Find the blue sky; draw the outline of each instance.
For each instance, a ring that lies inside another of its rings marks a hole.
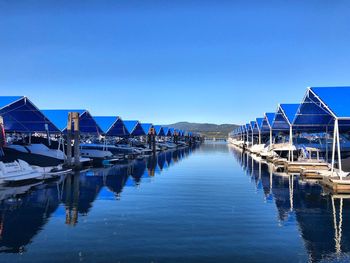
[[[26,95],[41,108],[86,108],[96,115],[119,115],[126,119],[138,119],[142,121],[166,124],[178,121],[225,123],[242,123],[276,109],[277,103],[300,102],[307,86],[329,86],[350,85],[350,1],[286,1],[164,0],[66,1],[0,0],[0,95]]]

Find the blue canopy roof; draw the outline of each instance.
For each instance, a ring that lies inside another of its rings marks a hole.
[[[139,136],[146,135],[146,134],[143,129],[139,121],[135,120],[123,120],[124,124],[130,135],[137,136]]]
[[[169,131],[170,135],[168,136],[170,136],[174,135],[175,129],[173,128],[169,128]]]
[[[265,113],[262,122],[260,130],[263,133],[268,133],[270,131],[271,125],[274,119],[275,115],[275,113]]]
[[[141,123],[141,126],[145,134],[148,135],[150,133],[151,129],[153,126],[153,124],[149,123]]]
[[[263,124],[263,122],[264,118],[256,118],[256,125],[259,130],[260,132]]]
[[[167,127],[163,127],[163,129],[165,136],[172,136],[170,135],[169,134],[169,128]]]
[[[78,112],[79,114],[79,128],[81,133],[99,134],[103,133],[102,130],[88,111],[83,109],[60,109],[56,110],[42,110],[45,115],[63,132],[66,132],[67,123],[68,117],[68,113],[71,112]]]
[[[309,87],[310,91],[316,96],[318,97],[319,101],[327,107],[330,113],[333,113],[334,117],[341,118],[346,118],[350,119],[350,109],[349,105],[350,91],[350,86],[345,87]]]
[[[157,136],[165,136],[164,130],[162,126],[160,125],[154,125],[154,128]],[[179,130],[178,133],[180,133]]]
[[[258,133],[259,131],[257,126],[256,125],[256,121],[251,121],[250,124],[250,128],[253,133]]]
[[[334,124],[335,118],[339,119],[339,126],[341,130],[350,130],[350,110],[349,103],[350,87],[309,87],[297,113],[297,115],[293,123],[294,126],[301,130],[306,129],[310,131],[324,131],[327,125],[331,129]]]
[[[0,116],[2,116],[4,121],[4,127],[6,132],[23,132],[27,133],[38,132],[46,132],[46,127],[49,132],[54,133],[58,133],[60,132],[56,125],[53,124],[27,97],[23,96],[0,96]]]
[[[292,124],[295,117],[300,104],[279,104],[272,124],[272,128],[275,130],[289,130],[289,129]]]
[[[102,130],[105,135],[110,136],[114,136],[119,137],[128,136],[129,134],[121,118],[117,116],[94,116],[95,120]]]

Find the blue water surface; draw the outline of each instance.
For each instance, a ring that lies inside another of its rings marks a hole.
[[[3,187],[0,191],[0,262],[280,262],[348,262],[350,246],[350,202],[346,197],[329,194],[316,183],[304,182],[295,177],[278,175],[270,172],[268,165],[252,159],[250,155],[229,147],[223,143],[206,143],[198,148],[166,152],[142,161],[135,160],[132,164],[102,169],[95,169],[66,177],[52,182],[12,187]]]

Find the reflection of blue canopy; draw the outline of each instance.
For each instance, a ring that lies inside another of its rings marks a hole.
[[[289,130],[289,129],[292,124],[295,117],[300,104],[279,104],[278,107],[274,120],[272,124],[272,128],[275,130]]]
[[[89,112],[86,110],[79,109],[77,110],[69,110],[65,109],[63,110],[59,109],[61,110],[43,110],[43,113],[59,128],[62,132],[66,132],[67,123],[68,117],[68,113],[71,112],[78,112],[79,114],[79,126],[80,132],[85,133],[95,133],[99,134],[103,132]]]
[[[95,120],[102,130],[105,135],[110,136],[114,136],[119,137],[128,136],[129,134],[121,118],[117,116],[116,117],[112,116],[95,116],[94,118]]]
[[[4,127],[6,132],[46,132],[46,125],[49,132],[59,133],[60,132],[58,128],[26,97],[24,96],[0,96],[0,116],[2,116],[4,121]]]
[[[350,91],[350,87],[311,87],[307,89],[305,97],[300,106],[293,124],[298,129],[303,129],[307,128],[309,130],[318,131],[316,130],[324,131],[326,126],[333,127],[335,118],[339,120],[339,126],[340,130],[350,130],[350,109],[349,105]]]
[[[137,136],[139,136],[146,135],[139,121],[135,120],[123,120],[124,124],[130,135]]]
[[[153,126],[151,123],[141,123],[141,126],[145,134],[148,135],[150,132]]]
[[[157,136],[165,136],[164,130],[162,126],[160,125],[154,125],[154,128]]]

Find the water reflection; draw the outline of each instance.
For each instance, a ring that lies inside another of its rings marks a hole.
[[[146,183],[150,182],[148,178],[153,177],[157,174],[175,164],[195,150],[190,148],[183,149],[164,152],[149,157],[143,160],[134,160],[127,164],[112,167],[104,169],[94,169],[75,174],[69,175],[61,178],[55,182],[45,183],[40,182],[35,184],[13,187],[4,187],[0,188],[0,253],[22,253],[26,251],[26,247],[32,240],[43,228],[50,218],[60,205],[64,207],[65,215],[65,225],[73,227],[79,224],[79,217],[86,215],[90,212],[96,199],[112,198],[116,200],[120,199],[124,187],[129,186],[133,186],[140,187],[141,183]]]
[[[274,204],[277,210],[277,215],[276,222],[280,227],[296,226],[303,240],[303,242],[309,256],[309,262],[318,262],[322,261],[329,262],[348,262],[350,249],[350,227],[348,223],[350,216],[350,196],[335,195],[328,192],[315,182],[308,182],[300,180],[297,176],[273,173],[268,164],[249,154],[238,150],[229,148],[236,160],[251,178],[258,192],[262,192],[265,202]]]

